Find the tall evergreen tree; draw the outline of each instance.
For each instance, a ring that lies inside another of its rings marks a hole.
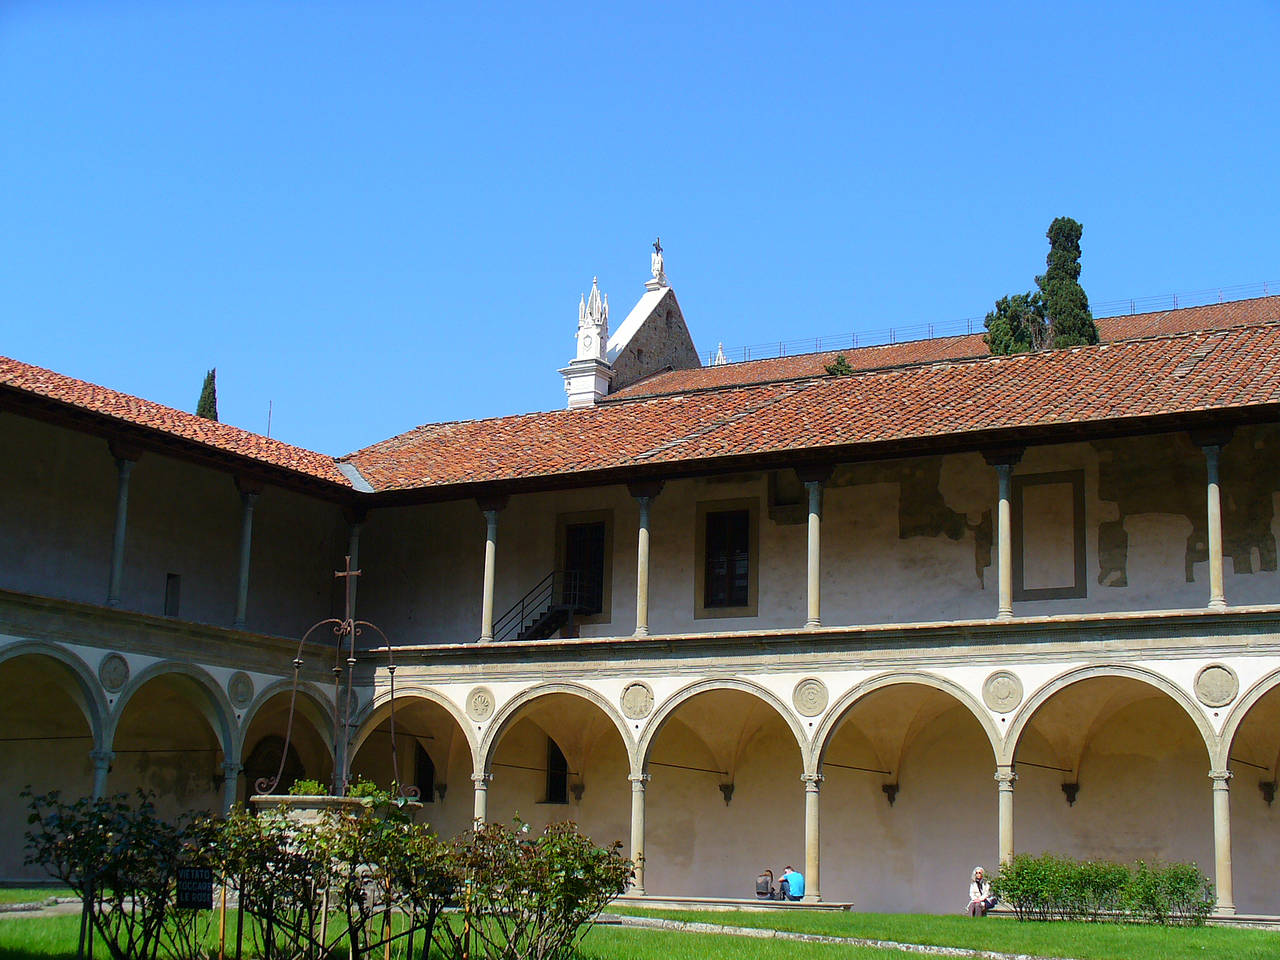
[[[1044,314],[1049,324],[1051,347],[1056,348],[1095,344],[1099,341],[1099,335],[1090,310],[1086,294],[1078,281],[1081,271],[1081,224],[1069,217],[1058,217],[1051,224],[1046,235],[1050,242],[1046,273],[1036,278],[1043,303]]]
[[[1038,293],[1027,292],[1002,298],[996,302],[995,309],[987,314],[984,323],[987,330],[984,339],[992,354],[1003,355],[1034,351],[1044,349],[1048,340],[1048,326],[1044,313],[1042,300]]]
[[[196,409],[196,415],[208,419],[218,421],[216,386],[216,367],[207,372]]]

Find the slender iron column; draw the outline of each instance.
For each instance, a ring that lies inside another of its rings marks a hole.
[[[820,902],[820,786],[824,778],[821,773],[805,773],[801,778],[805,785],[805,893],[803,898],[805,902]]]
[[[1236,911],[1233,895],[1233,888],[1229,782],[1233,775],[1230,770],[1212,770],[1209,775],[1213,783],[1213,806],[1215,861],[1215,886],[1217,897],[1215,912],[1220,915],[1233,915]]]
[[[631,894],[639,896],[645,896],[645,801],[646,787],[651,775],[645,773],[629,775],[632,791],[631,814],[631,858],[634,864],[634,874]]]
[[[236,607],[234,625],[235,629],[244,629],[246,624],[254,511],[259,491],[241,487],[241,499],[242,503],[240,549]]]
[[[630,493],[636,499],[639,506],[639,523],[637,544],[636,603],[636,623],[635,636],[649,636],[649,585],[650,563],[650,512],[653,501],[661,491],[663,486],[662,481],[652,483],[633,483],[628,485]]]
[[[137,459],[117,456],[116,461],[118,473],[117,500],[108,593],[106,604],[111,607],[120,606],[125,552],[130,477]]]
[[[1015,854],[1014,835],[1014,784],[1018,776],[1011,765],[998,765],[995,775],[998,787],[999,835],[999,859],[1002,864],[1010,861]]]
[[[1226,608],[1224,589],[1222,513],[1219,473],[1220,445],[1205,445],[1203,451],[1206,459],[1207,475],[1207,513],[1210,593],[1209,608],[1221,610]]]

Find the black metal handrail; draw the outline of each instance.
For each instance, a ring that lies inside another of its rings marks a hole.
[[[600,577],[583,571],[551,571],[504,613],[494,624],[493,639],[497,641],[515,639],[540,618],[556,607],[560,607],[572,613],[590,613],[600,608],[602,599]]]

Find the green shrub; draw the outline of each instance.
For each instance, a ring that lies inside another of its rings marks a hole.
[[[1034,856],[1022,854],[1003,866],[993,881],[993,892],[1012,908],[1019,920],[1127,920],[1166,924],[1201,924],[1213,906],[1212,885],[1193,863],[1153,865],[1140,861],[1131,866],[1109,861],[1078,861],[1049,854]]]
[[[295,781],[288,789],[288,794],[292,796],[323,796],[329,794],[329,789],[317,780],[311,779],[300,779]]]

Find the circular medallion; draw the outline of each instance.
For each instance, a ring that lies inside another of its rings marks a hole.
[[[231,676],[228,685],[228,693],[233,704],[238,707],[245,707],[251,702],[255,689],[253,681],[249,675],[241,670]]]
[[[813,717],[822,713],[828,705],[828,692],[823,682],[816,678],[806,678],[797,683],[793,692],[793,704],[799,713],[807,717]]]
[[[128,681],[130,674],[130,669],[126,660],[120,654],[112,653],[104,657],[99,668],[99,677],[105,689],[111,693],[118,693]]]
[[[643,719],[651,713],[654,703],[654,696],[652,690],[646,683],[636,681],[629,684],[623,690],[620,701],[623,712],[626,717],[633,720]]]
[[[1023,689],[1021,682],[1016,675],[1008,671],[996,671],[986,678],[982,690],[983,699],[988,708],[999,713],[1008,713],[1015,709],[1022,701]]]
[[[468,695],[466,708],[468,716],[474,721],[485,721],[493,714],[496,700],[493,694],[487,687],[476,687]]]
[[[1193,685],[1195,693],[1200,702],[1209,707],[1222,707],[1233,701],[1238,694],[1239,686],[1238,679],[1233,670],[1223,664],[1211,664],[1202,668],[1197,674]]]

